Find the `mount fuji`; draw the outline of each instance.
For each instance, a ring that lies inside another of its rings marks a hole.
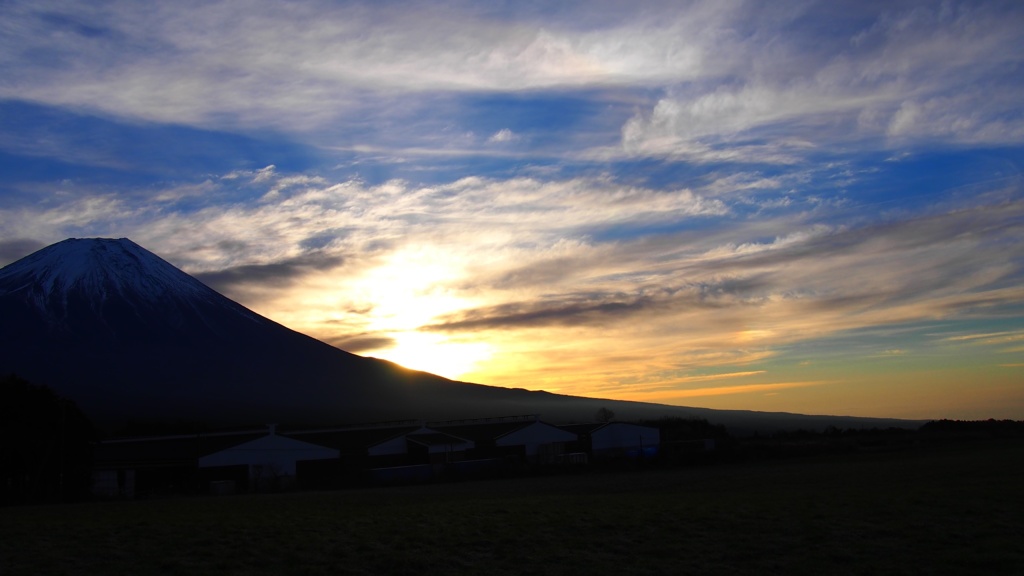
[[[44,384],[75,403],[101,428],[112,431],[130,422],[176,422],[211,427],[274,423],[309,426],[402,419],[439,420],[534,414],[556,422],[587,421],[603,406],[631,419],[671,416],[698,417],[750,429],[780,428],[790,424],[808,428],[829,425],[859,426],[893,422],[869,419],[822,417],[692,408],[568,396],[458,382],[384,361],[348,353],[271,321],[220,294],[128,239],[67,239],[40,250],[0,269],[0,378],[11,373],[36,384]]]
[[[128,239],[67,239],[29,255],[0,270],[0,375],[13,373],[32,382],[46,385],[77,403],[94,421],[109,426],[141,421],[189,421],[221,426],[274,422],[309,425],[410,418],[435,419],[469,418],[542,412],[564,418],[588,419],[605,402],[451,381],[435,375],[410,370],[386,361],[354,355],[282,326],[225,297]]]

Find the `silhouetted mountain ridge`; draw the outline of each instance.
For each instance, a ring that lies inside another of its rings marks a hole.
[[[730,412],[573,397],[456,382],[381,360],[351,354],[282,326],[225,297],[128,239],[69,239],[44,248],[0,270],[0,373],[14,373],[34,383],[44,384],[71,399],[103,427],[138,420],[191,420],[219,426],[274,422],[308,425],[406,418],[434,420],[538,413],[553,421],[587,421],[599,407],[608,406],[622,417],[699,416],[730,425]],[[763,420],[773,418],[765,413],[748,413]]]

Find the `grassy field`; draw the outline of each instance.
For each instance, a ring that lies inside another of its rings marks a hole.
[[[525,478],[466,483],[329,492],[187,498],[0,509],[0,575],[29,574],[418,574],[534,574],[1024,574],[1024,441],[966,443],[897,451],[740,462],[699,467]]]

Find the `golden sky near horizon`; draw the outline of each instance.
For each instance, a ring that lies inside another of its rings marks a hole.
[[[186,0],[156,5],[120,0],[93,2],[11,0],[0,18],[0,266],[65,237],[128,237],[226,295],[275,321],[352,352],[466,381],[571,394],[705,407],[907,418],[1024,418],[1024,4],[997,0],[893,3],[714,0],[538,3],[297,1],[234,2]]]

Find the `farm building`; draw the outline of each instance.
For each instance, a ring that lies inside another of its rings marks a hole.
[[[106,497],[129,497],[170,493],[266,491],[291,488],[324,489],[373,483],[404,483],[500,475],[519,470],[523,464],[559,464],[577,441],[577,434],[539,420],[535,415],[439,422],[404,421],[318,429],[290,430],[267,429],[103,441],[97,446],[94,479],[95,494]]]
[[[441,432],[434,431],[425,427],[406,436],[407,448],[410,455],[418,455],[425,456],[431,464],[447,463],[465,460],[467,452],[474,448],[474,442],[466,439]]]
[[[203,492],[216,488],[226,491],[262,490],[288,487],[296,480],[298,463],[309,461],[338,461],[338,450],[277,435],[275,427],[268,428],[168,436],[112,439],[97,443],[94,455],[93,492],[96,496],[108,498]]]
[[[426,427],[420,421],[401,421],[321,429],[290,431],[285,434],[290,437],[338,449],[343,460],[359,467],[373,467],[442,462],[464,459],[465,452],[473,448],[473,442],[438,432]]]
[[[94,453],[93,492],[96,496],[107,498],[132,498],[138,495],[191,492],[196,491],[199,485],[198,462],[201,457],[266,435],[266,428],[259,429],[183,435],[113,439],[100,442],[96,445]]]
[[[240,479],[248,482],[251,489],[262,491],[288,488],[295,482],[297,463],[301,461],[336,461],[339,456],[339,450],[283,436],[276,434],[276,426],[271,426],[267,435],[205,455],[198,459],[198,468],[209,472],[208,477],[213,478],[212,482],[236,482]]]
[[[518,457],[529,463],[555,463],[570,444],[577,440],[578,435],[541,421],[534,415],[484,419],[434,422],[428,424],[430,429],[460,438],[464,438],[473,442],[476,448],[468,456],[473,459],[504,457]]]
[[[359,425],[285,431],[281,433],[291,438],[337,449],[343,462],[350,468],[361,468],[371,463],[387,465],[404,463],[407,450],[405,436],[421,428],[422,424],[417,421],[397,421]]]
[[[431,430],[418,421],[401,421],[322,429],[290,431],[287,436],[339,449],[340,458],[332,467],[310,463],[304,465],[304,486],[324,488],[369,482],[400,483],[432,480],[443,475],[445,464],[464,460],[468,451],[474,448],[472,441]]]
[[[561,429],[577,434],[579,438],[578,449],[587,453],[595,460],[622,458],[637,459],[655,457],[658,453],[660,442],[660,429],[624,422],[603,422],[597,423],[565,425]]]

